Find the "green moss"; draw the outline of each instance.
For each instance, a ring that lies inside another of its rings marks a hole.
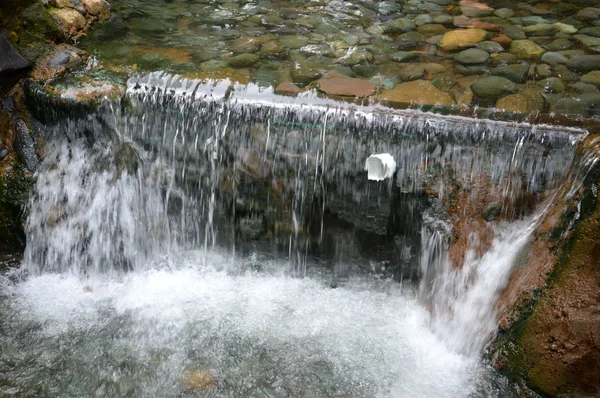
[[[19,166],[14,168],[8,173],[0,177],[0,250],[5,251],[14,251],[22,249],[25,243],[25,239],[23,229],[23,211],[33,185],[33,179],[27,175],[23,168]]]

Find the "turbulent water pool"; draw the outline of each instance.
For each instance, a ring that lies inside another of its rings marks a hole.
[[[461,119],[340,104],[327,100],[262,96],[259,91],[159,74],[130,78],[124,100],[107,102],[94,111],[46,121],[47,153],[36,174],[36,186],[27,209],[27,245],[22,264],[3,273],[0,283],[0,396],[37,397],[390,397],[500,397],[509,394],[507,384],[483,359],[483,350],[496,328],[495,299],[508,280],[513,263],[528,243],[545,204],[564,180],[580,136],[573,131]],[[486,223],[480,215],[461,213],[463,219],[483,225],[491,237],[485,250],[477,255],[475,238],[457,268],[450,257],[454,211],[447,198],[464,198],[464,210],[481,195],[500,219]],[[384,152],[398,161],[395,173],[383,181],[369,181],[363,164],[370,154]]]

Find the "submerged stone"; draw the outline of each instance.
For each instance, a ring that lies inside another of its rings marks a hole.
[[[360,97],[366,97],[375,94],[376,90],[376,84],[365,80],[347,77],[335,72],[330,72],[317,81],[319,89],[329,95]]]
[[[477,97],[485,99],[497,99],[506,95],[516,93],[519,89],[517,85],[508,79],[500,76],[484,77],[475,83],[470,87]]]
[[[87,23],[84,17],[80,13],[73,9],[67,8],[62,9],[56,9],[50,10],[50,13],[62,30],[66,37],[76,37],[80,36],[85,28]]]
[[[516,83],[523,83],[527,78],[530,69],[530,65],[527,63],[523,63],[519,64],[516,64],[496,67],[491,70],[491,73],[496,76],[501,76],[507,78]]]
[[[560,78],[553,77],[549,77],[538,82],[537,84],[541,87],[547,92],[554,93],[560,93],[564,91],[565,91],[566,87],[565,85]]]
[[[298,94],[301,90],[297,86],[290,82],[281,82],[275,89],[275,93],[279,94],[288,95],[294,95]]]
[[[599,88],[600,88],[600,70],[597,70],[589,72],[581,77],[581,82],[585,83],[589,83],[594,85]],[[600,69],[600,64],[599,67]]]
[[[520,58],[529,59],[533,59],[541,57],[545,50],[540,46],[534,42],[530,40],[512,40],[510,47],[510,53],[515,55]]]
[[[392,104],[407,105],[429,105],[452,106],[454,102],[451,96],[433,86],[430,81],[422,80],[415,80],[415,81],[398,84],[393,90],[386,90],[379,95],[378,99]]]
[[[485,40],[488,34],[485,30],[479,29],[462,29],[458,30],[455,30],[445,33],[442,39],[439,43],[440,48],[446,51],[454,51],[474,46],[476,44]]]
[[[236,68],[241,68],[248,67],[253,65],[260,60],[260,56],[253,54],[241,54],[230,58],[227,62],[229,66]]]
[[[454,56],[454,60],[462,64],[480,64],[488,60],[489,54],[485,51],[477,48],[473,48],[462,51]]]

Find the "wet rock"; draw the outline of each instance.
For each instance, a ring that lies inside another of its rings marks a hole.
[[[82,62],[82,58],[75,51],[67,49],[59,52],[54,55],[49,61],[48,59],[47,65],[51,67],[58,67],[63,66],[69,69],[79,66]]]
[[[420,64],[424,69],[426,78],[431,78],[436,75],[442,73],[444,73],[447,69],[446,67],[440,64],[431,62],[432,63],[424,63]]]
[[[291,72],[293,78],[295,82],[302,84],[307,84],[323,76],[325,68],[323,65],[306,60],[296,62]]]
[[[470,85],[458,83],[450,91],[450,93],[459,107],[466,109],[470,107],[474,96],[472,90],[470,89]]]
[[[261,46],[260,51],[259,49],[259,54],[269,57],[276,57],[281,56],[284,52],[284,48],[282,44],[280,42],[276,41],[269,41]]]
[[[550,51],[557,51],[566,50],[572,47],[574,43],[570,40],[565,38],[558,38],[553,41],[549,44],[546,45],[545,48]]]
[[[460,9],[463,14],[469,17],[477,18],[481,17],[485,17],[491,15],[494,10],[490,7],[485,4],[470,0],[461,0],[459,4],[460,4]]]
[[[442,39],[439,43],[440,48],[445,51],[454,51],[472,47],[478,43],[484,41],[488,34],[485,30],[479,29],[463,29],[459,30],[455,30],[445,33]]]
[[[577,96],[573,96],[565,93],[561,94],[544,94],[543,97],[549,106],[549,110],[551,113],[563,115],[576,115],[585,117],[588,116],[591,107],[600,104],[600,94],[586,92]]]
[[[483,64],[479,64],[465,65],[458,63],[455,66],[456,71],[461,74],[466,76],[479,75],[486,73],[487,73],[488,70],[487,65]]]
[[[297,86],[290,82],[281,82],[275,89],[275,93],[279,94],[288,95],[294,95],[298,94],[301,90]]]
[[[527,26],[522,30],[529,36],[550,36],[557,32],[557,28],[552,24],[544,23],[542,24],[538,24]]]
[[[564,23],[558,22],[557,22],[553,24],[556,29],[560,32],[566,34],[572,34],[577,33],[578,29],[572,25]]]
[[[475,48],[471,48],[460,52],[454,56],[454,60],[459,63],[468,65],[473,64],[479,64],[483,63],[489,59],[489,55],[486,51],[479,49]]]
[[[476,48],[487,52],[488,53],[499,53],[504,51],[504,49],[501,44],[495,41],[484,41],[477,44],[476,43]]]
[[[565,91],[566,87],[565,85],[560,78],[553,77],[549,77],[538,82],[537,84],[541,87],[547,92],[554,93],[560,93],[564,91]]]
[[[416,54],[410,52],[400,51],[389,54],[389,58],[395,61],[400,62],[406,62],[416,58]]]
[[[368,51],[359,49],[351,48],[353,49],[349,49],[345,55],[338,59],[338,62],[346,66],[351,66],[372,61],[373,59],[373,54]]]
[[[501,109],[508,112],[512,112],[530,115],[534,115],[543,111],[544,104],[544,100],[541,94],[543,93],[543,89],[538,86],[525,86],[518,93],[505,96],[498,99],[495,105],[496,108]]]
[[[589,36],[582,34],[577,34],[579,35],[574,35],[573,38],[577,40],[579,43],[585,47],[589,47],[600,46],[600,38],[596,37]]]
[[[260,238],[264,231],[265,227],[265,220],[263,215],[250,214],[244,217],[241,217],[238,221],[237,230],[241,238],[245,240],[255,240]]]
[[[574,17],[575,19],[583,21],[587,21],[596,20],[600,18],[600,8],[588,7],[586,7],[577,12],[575,16]]]
[[[330,72],[317,81],[319,89],[329,95],[349,96],[356,97],[366,97],[375,94],[376,90],[376,85],[373,83],[365,80],[347,77],[335,72]]]
[[[494,15],[498,16],[500,18],[506,19],[511,17],[514,15],[514,11],[512,9],[506,8],[501,8],[494,11]]]
[[[2,161],[10,152],[10,150],[5,146],[0,146],[0,161]]]
[[[79,37],[83,32],[82,32],[85,28],[87,23],[84,17],[80,13],[73,9],[67,8],[57,9],[50,10],[50,13],[55,20],[58,25],[62,30],[65,36],[75,38]]]
[[[440,24],[425,24],[427,25],[418,26],[417,31],[425,36],[440,36],[447,32],[448,30],[446,27]]]
[[[375,76],[378,72],[378,67],[375,65],[366,64],[362,65],[353,65],[352,70],[356,75],[369,78]]]
[[[19,155],[25,166],[30,172],[34,172],[38,165],[39,161],[36,153],[33,139],[25,122],[21,120],[17,120],[16,125],[16,133],[14,147],[18,155]]]
[[[540,58],[544,54],[545,50],[537,44],[532,41],[528,40],[512,40],[510,47],[510,53],[515,55],[520,58],[527,59],[535,59]]]
[[[577,82],[577,83],[570,84],[568,87],[572,90],[579,93],[584,93],[589,92],[594,93],[597,91],[597,87],[593,84],[581,82]]]
[[[406,82],[415,80],[419,79],[423,76],[424,72],[424,68],[420,65],[416,64],[408,64],[403,66],[400,70],[398,75],[402,81]]]
[[[423,43],[425,40],[422,34],[418,32],[415,31],[411,32],[404,33],[398,36],[395,42],[398,45],[405,47],[415,46],[420,43]]]
[[[253,65],[260,60],[259,56],[255,54],[241,54],[231,58],[227,61],[229,66],[236,68],[242,68],[249,67]]]
[[[433,18],[430,15],[426,14],[419,14],[414,20],[414,22],[416,26],[420,26],[428,24],[430,24],[433,22]]]
[[[595,85],[596,87],[600,88],[600,70],[597,70],[589,72],[581,77],[581,82]],[[599,67],[600,69],[600,64]]]
[[[504,27],[503,28],[502,32],[511,39],[513,40],[517,40],[526,39],[526,35],[524,31],[520,28],[516,26],[510,25]]]
[[[379,100],[387,102],[392,105],[394,104],[403,105],[409,104],[412,105],[431,105],[450,106],[454,105],[454,101],[450,95],[437,89],[430,81],[422,80],[415,80],[415,81],[398,84],[393,90],[386,90],[378,96]]]
[[[508,79],[500,76],[493,76],[480,79],[471,86],[471,89],[477,97],[484,99],[491,99],[495,100],[499,98],[507,95],[516,93],[519,89],[517,85]]]
[[[241,37],[236,39],[231,46],[231,50],[234,54],[255,53],[259,48],[260,42],[257,38],[251,37]]]
[[[579,29],[579,33],[585,35],[595,37],[600,37],[600,26],[595,26],[593,27],[587,27],[580,30]]]
[[[507,78],[516,83],[523,83],[527,78],[529,71],[530,67],[528,63],[520,63],[522,64],[517,64],[494,67],[490,72],[495,76],[499,76]]]
[[[227,67],[227,62],[218,60],[211,60],[204,62],[199,65],[199,70],[203,72],[211,72],[220,70]]]
[[[15,51],[4,35],[0,35],[0,84],[3,78],[6,78],[10,75],[16,74],[27,71],[31,65],[28,61]]]
[[[569,69],[567,66],[563,65],[557,65],[552,68],[553,74],[557,77],[561,78],[564,81],[578,81],[579,79],[579,74]]]
[[[561,54],[556,52],[548,52],[544,54],[543,54],[541,58],[541,61],[553,66],[566,63],[568,60],[568,58]]]
[[[600,65],[600,55],[577,55],[573,57],[564,63],[569,68],[577,70],[583,72],[587,72],[592,71],[598,69],[598,65]]]
[[[546,64],[540,64],[535,66],[535,74],[538,79],[541,79],[546,78],[551,76],[552,72],[550,66]]]
[[[282,36],[279,40],[283,47],[287,49],[299,49],[305,46],[309,43],[309,40],[304,37],[300,36]]]
[[[432,83],[435,87],[441,90],[448,90],[453,87],[456,83],[456,77],[452,74],[443,74],[437,76],[433,78]]]
[[[108,20],[110,16],[110,11],[108,6],[105,0],[80,0],[83,4],[88,13],[96,17],[101,20]]]
[[[482,213],[482,216],[485,221],[489,222],[495,220],[501,212],[502,208],[501,204],[498,202],[492,202],[488,204],[487,204],[484,209]]]
[[[491,58],[490,62],[494,65],[504,65],[516,62],[518,58],[514,55],[509,53],[499,53],[501,54],[496,54]]]
[[[88,11],[87,10],[81,0],[55,0],[53,6],[55,6],[59,8],[62,8],[69,7],[74,9],[80,13],[84,16],[86,16]]]

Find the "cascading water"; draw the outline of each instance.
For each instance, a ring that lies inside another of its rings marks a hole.
[[[389,397],[423,397],[498,396],[499,388],[490,370],[480,362],[479,354],[496,326],[493,308],[496,293],[506,282],[515,256],[527,243],[540,211],[523,205],[528,194],[541,203],[560,185],[572,160],[577,133],[436,117],[376,107],[358,107],[310,97],[291,99],[225,83],[205,83],[157,74],[129,80],[126,98],[88,115],[48,124],[48,152],[37,176],[37,186],[28,210],[27,245],[22,268],[9,274],[2,283],[0,327],[0,394],[20,396],[58,396]],[[496,222],[491,246],[481,257],[468,250],[461,268],[452,265],[448,255],[454,225],[444,204],[460,182],[465,193],[481,190],[501,204],[510,221]],[[364,160],[373,153],[391,153],[397,164],[396,176],[381,182],[367,181]],[[420,288],[406,281],[420,279]]]

